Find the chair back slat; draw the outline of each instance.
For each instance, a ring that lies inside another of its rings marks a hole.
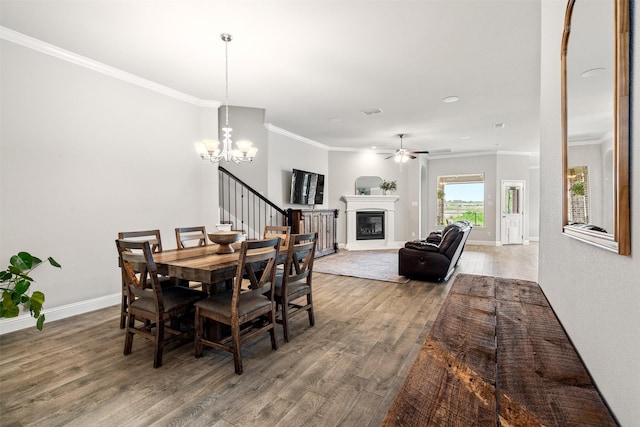
[[[125,232],[118,232],[118,239],[121,239],[131,241],[149,241],[151,249],[153,253],[162,252],[162,245],[160,233],[160,230],[156,229],[156,230],[135,231]]]
[[[194,227],[187,227],[175,228],[176,242],[178,249],[183,249],[187,247],[206,246],[207,244],[207,234],[205,226],[196,226]],[[192,242],[197,242],[194,244],[190,243]]]

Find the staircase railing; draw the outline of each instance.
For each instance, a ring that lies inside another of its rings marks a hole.
[[[249,239],[260,239],[265,225],[286,225],[288,220],[287,212],[274,204],[243,181],[221,166],[218,166],[219,176],[219,191],[220,223],[231,223],[234,230],[243,230]]]

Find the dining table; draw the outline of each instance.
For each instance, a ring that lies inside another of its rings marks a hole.
[[[183,280],[201,282],[209,294],[215,294],[217,290],[217,284],[226,283],[234,278],[239,260],[239,254],[236,250],[232,253],[218,253],[220,245],[216,244],[180,249],[167,250],[153,254],[153,259],[160,274]],[[235,249],[239,248],[240,242],[233,245]]]
[[[159,274],[183,280],[201,282],[210,295],[218,293],[218,285],[226,284],[229,289],[235,276],[239,260],[239,249],[242,242],[236,242],[230,246],[236,250],[232,253],[217,253],[221,246],[216,244],[180,249],[167,250],[152,254]],[[281,246],[280,253],[286,255],[286,248]],[[280,257],[277,263],[284,263],[284,258]],[[269,249],[256,249],[251,251],[257,251]]]

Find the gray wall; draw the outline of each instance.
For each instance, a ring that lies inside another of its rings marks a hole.
[[[640,231],[638,209],[632,209],[640,199],[640,150],[632,148],[631,159],[632,256],[620,256],[562,235],[562,165],[560,107],[560,47],[566,2],[561,0],[542,1],[541,167],[540,172],[541,199],[540,203],[543,214],[540,219],[539,283],[612,410],[623,426],[637,426],[640,419],[640,364],[638,360],[640,353]],[[632,119],[632,146],[638,146],[637,137],[640,133],[640,121]],[[637,90],[632,95],[632,105],[640,106],[640,96]],[[640,68],[634,63],[632,81],[638,81]],[[638,46],[640,32],[636,31],[632,41],[634,46]],[[639,10],[636,6],[632,19],[640,23]]]
[[[210,228],[216,223],[217,189],[216,168],[200,160],[192,143],[200,138],[200,108],[192,105],[3,40],[0,79],[1,92],[0,199],[0,262],[7,262],[10,256],[23,250],[40,257],[52,256],[62,264],[62,270],[43,267],[34,272],[35,288],[46,293],[45,309],[112,295],[118,301],[121,285],[114,241],[119,231],[160,228],[165,248],[175,247],[174,227],[204,224]]]
[[[469,237],[469,241],[492,244],[500,238],[496,226],[497,217],[496,211],[499,207],[499,199],[496,201],[497,189],[497,158],[495,153],[481,156],[435,158],[429,160],[428,179],[428,192],[432,195],[436,194],[438,176],[461,174],[471,174],[484,173],[485,185],[485,227],[474,227]],[[436,226],[436,198],[433,196],[428,198],[428,223],[434,228],[443,228]]]
[[[539,241],[540,233],[539,235],[540,221],[540,169],[538,165],[534,167],[530,167],[528,185],[525,191],[528,193],[529,207],[528,211],[529,213],[529,225],[528,229],[529,233],[529,239],[532,241]]]
[[[410,194],[411,188],[415,187],[415,184],[409,185],[409,181],[418,179],[413,171],[417,166],[417,162],[411,162],[404,164],[401,171],[399,165],[391,159],[385,160],[385,156],[377,154],[372,151],[329,151],[330,193],[329,208],[340,210],[338,221],[337,239],[340,244],[346,243],[346,203],[340,198],[344,195],[355,195],[355,179],[360,176],[380,176],[383,180],[397,180],[397,189],[394,194],[400,197],[395,206],[395,213],[396,223],[394,231],[396,241],[405,241],[410,239],[412,232],[417,234],[418,230],[417,214],[418,206],[411,206],[411,202],[419,199],[417,193]],[[415,218],[414,222],[408,222],[406,218]]]
[[[268,132],[269,157],[268,161],[269,179],[268,195],[270,200],[282,208],[306,209],[312,206],[290,204],[290,187],[291,173],[293,168],[325,175],[324,198],[322,205],[315,205],[317,209],[328,208],[331,195],[331,188],[330,183],[334,177],[329,173],[328,162],[328,150],[302,141],[291,136],[273,131]]]
[[[243,162],[236,164],[232,162],[227,163],[225,162],[221,163],[222,166],[251,186],[263,196],[267,195],[269,176],[269,163],[268,165],[269,154],[268,133],[264,125],[265,110],[256,108],[229,106],[229,124],[232,129],[231,138],[235,145],[235,141],[246,140],[251,141],[258,150],[256,157],[252,162]],[[222,142],[223,138],[222,128],[225,122],[225,107],[223,104],[219,109],[219,114],[218,118],[221,125],[219,128],[218,140]]]

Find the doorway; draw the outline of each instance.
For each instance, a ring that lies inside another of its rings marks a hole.
[[[501,241],[502,245],[515,244],[523,244],[524,226],[524,181],[518,180],[502,180],[501,205]]]

